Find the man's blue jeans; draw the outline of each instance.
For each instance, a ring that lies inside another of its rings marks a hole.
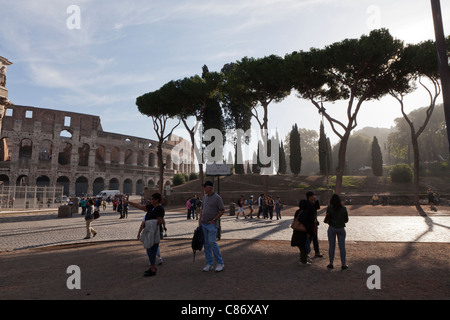
[[[202,228],[204,236],[204,247],[206,262],[209,265],[213,265],[213,254],[215,260],[217,264],[224,264],[221,255],[218,245],[216,241],[217,232],[217,228],[215,224],[208,224],[202,223]]]

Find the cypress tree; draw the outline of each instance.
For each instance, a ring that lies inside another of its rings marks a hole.
[[[287,168],[286,160],[286,156],[283,144],[283,142],[281,142],[279,149],[279,164],[278,173],[281,174],[286,174]]]
[[[302,159],[301,155],[300,136],[297,124],[295,124],[292,129],[290,133],[290,164],[291,172],[297,177],[301,170],[301,163]]]
[[[325,175],[327,171],[327,161],[328,147],[327,138],[324,131],[324,126],[322,121],[320,124],[320,131],[318,144],[319,150],[319,161],[320,173],[321,175]],[[329,168],[328,166],[328,170],[329,172]]]
[[[376,137],[374,137],[372,144],[372,149],[371,153],[372,159],[372,170],[374,175],[377,176],[382,176],[383,174],[383,163],[381,150],[378,141]]]

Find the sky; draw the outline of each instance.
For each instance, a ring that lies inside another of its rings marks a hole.
[[[435,38],[430,0],[163,0],[107,0],[22,0],[18,1],[0,0],[0,55],[13,62],[7,73],[7,87],[10,101],[15,104],[90,114],[100,116],[104,131],[156,140],[150,118],[139,113],[135,104],[136,98],[148,92],[156,90],[169,81],[201,74],[203,65],[207,65],[210,71],[220,71],[225,63],[235,62],[246,56],[258,58],[274,54],[282,56],[295,51],[319,48],[349,38],[358,38],[376,28],[387,28],[394,37],[410,44]],[[280,137],[285,137],[295,123],[301,128],[319,131],[321,117],[310,102],[297,98],[294,92],[281,103],[269,105],[269,129],[278,131]],[[358,117],[358,130],[367,126],[385,128],[393,127],[395,118],[401,117],[399,104],[392,97],[384,97],[379,101],[364,103]],[[407,112],[429,104],[425,90],[418,90],[406,99]],[[344,102],[325,106],[330,114],[339,120],[346,120],[346,107]],[[441,3],[446,37],[450,32],[450,1],[445,0]],[[327,125],[327,134],[333,143],[339,141]],[[187,137],[185,130],[180,127],[175,133]]]

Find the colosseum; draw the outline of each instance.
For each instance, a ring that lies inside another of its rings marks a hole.
[[[2,134],[0,148],[0,184],[7,185],[63,186],[65,196],[95,195],[104,189],[119,190],[126,194],[140,194],[144,187],[155,188],[159,181],[159,169],[157,165],[157,141],[102,131],[100,117],[91,115],[11,104],[7,108],[2,125]],[[163,185],[170,187],[174,173],[183,173],[190,174],[195,166],[183,164],[179,165],[172,163],[171,150],[179,143],[190,144],[185,140],[173,135],[163,145],[163,157],[166,166]]]

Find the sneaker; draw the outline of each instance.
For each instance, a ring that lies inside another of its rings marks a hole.
[[[344,265],[340,268],[343,270],[348,269],[348,265]]]
[[[314,257],[318,258],[322,258],[323,256],[323,255],[319,253],[315,253],[315,256]]]
[[[208,263],[202,270],[205,272],[207,272],[211,270],[213,270],[213,266],[212,265],[208,265]]]
[[[308,261],[304,263],[300,261],[297,263],[301,266],[310,266],[311,264],[312,263]]]
[[[329,269],[333,269],[334,268],[333,264],[328,264],[330,265],[327,265],[328,270]]]
[[[163,264],[163,260],[160,256],[158,259],[158,265],[162,265]]]
[[[224,267],[224,264],[217,264],[215,271],[215,272],[219,272],[223,271]]]

